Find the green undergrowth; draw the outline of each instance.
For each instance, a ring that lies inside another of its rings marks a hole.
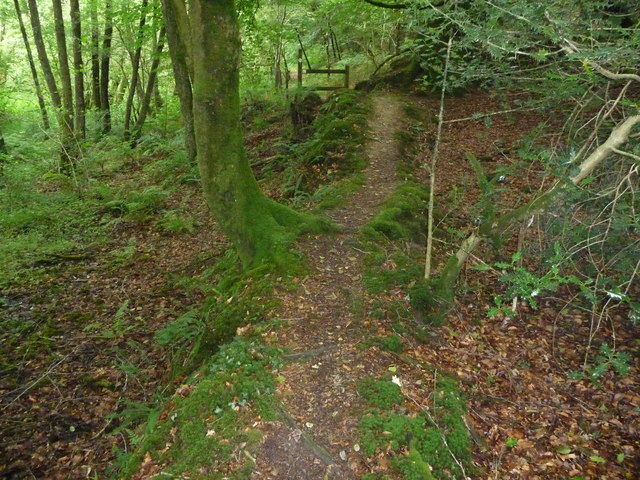
[[[122,222],[133,225],[152,221],[158,229],[170,233],[194,232],[196,224],[186,206],[169,206],[169,198],[180,190],[184,199],[184,186],[198,181],[197,171],[180,151],[180,145],[171,140],[154,143],[147,139],[142,148],[131,150],[129,146],[112,137],[107,137],[85,149],[72,177],[56,173],[56,160],[55,141],[43,139],[33,142],[17,137],[11,139],[13,146],[0,175],[0,256],[3,262],[0,271],[0,289],[33,287],[52,275],[67,262],[89,256],[94,248],[107,241],[113,228]]]
[[[420,163],[424,161],[422,157],[418,155],[420,148],[420,144],[415,140],[424,135],[425,129],[424,110],[417,105],[410,103],[403,104],[403,111],[407,120],[407,124],[405,128],[396,132],[395,138],[399,151],[399,160],[396,167],[398,176],[402,178],[409,178],[416,168],[420,168]]]
[[[72,190],[58,188],[55,184],[55,176],[47,172],[46,166],[30,163],[14,163],[5,167],[2,179],[3,185],[0,190],[0,256],[2,263],[0,270],[0,289],[14,288],[19,286],[32,287],[36,285],[53,272],[51,266],[61,262],[68,254],[82,250],[104,238],[105,229],[95,221],[96,209],[95,200],[85,198]]]
[[[425,242],[426,219],[428,202],[428,188],[416,182],[407,182],[396,189],[383,205],[379,213],[367,224],[360,229],[359,240],[363,250],[368,252],[365,259],[364,283],[369,293],[378,295],[394,288],[400,288],[406,291],[414,308],[420,308],[419,300],[423,267],[423,246]],[[390,304],[375,307],[379,310],[384,309],[397,314],[403,309]]]
[[[135,448],[131,453],[121,453],[118,464],[122,467],[117,474],[117,478],[131,478],[141,467],[167,477],[221,479],[233,479],[250,478],[255,452],[261,442],[261,433],[248,426],[254,418],[272,419],[276,417],[272,395],[275,388],[275,373],[281,366],[280,351],[273,347],[266,346],[257,335],[236,337],[208,358],[199,369],[186,380],[160,407],[149,410],[147,421],[142,428],[127,432]]]
[[[366,141],[367,119],[370,112],[370,105],[363,93],[351,90],[341,90],[331,96],[323,103],[308,130],[308,134],[303,141],[291,145],[291,164],[287,166],[286,173],[288,177],[285,193],[296,202],[318,203],[329,202],[328,197],[337,192],[343,195],[355,189],[362,182],[361,178],[337,185],[333,185],[342,179],[365,168],[364,146]],[[325,204],[319,208],[330,208],[335,205]]]
[[[127,411],[121,416],[130,440],[136,447],[131,453],[122,453],[115,467],[119,478],[130,478],[138,471],[147,454],[164,475],[193,475],[197,478],[248,478],[253,466],[252,457],[261,440],[259,433],[248,426],[254,418],[275,418],[275,400],[272,394],[277,372],[281,365],[280,358],[281,351],[264,343],[262,335],[279,324],[274,314],[278,304],[273,298],[273,290],[290,288],[287,278],[278,277],[272,272],[247,272],[241,269],[237,253],[230,249],[216,264],[197,277],[184,279],[179,285],[188,290],[198,290],[208,295],[201,306],[180,316],[156,333],[155,341],[167,350],[173,367],[171,378],[185,378],[175,394],[162,397],[150,408],[143,422],[127,422]],[[293,265],[293,272],[300,267]]]
[[[364,454],[373,459],[389,455],[391,458],[389,463],[395,472],[408,480],[443,479],[465,478],[460,465],[464,466],[465,472],[468,476],[471,468],[471,442],[463,417],[467,410],[455,381],[447,377],[440,377],[436,383],[435,389],[427,407],[423,407],[418,413],[406,413],[405,403],[412,400],[406,398],[401,388],[389,379],[378,380],[364,379],[359,386],[360,393],[369,408],[360,421],[360,440]]]
[[[198,290],[206,294],[206,299],[200,307],[185,313],[156,333],[157,342],[172,352],[177,376],[190,368],[195,368],[221,345],[233,339],[238,328],[263,324],[272,318],[277,305],[272,295],[274,289],[288,289],[287,280],[270,272],[247,272],[242,270],[237,253],[233,250],[229,250],[214,266],[207,269],[197,277],[184,279],[177,284],[188,290]],[[292,274],[299,267],[292,264]]]
[[[340,207],[345,205],[349,196],[356,192],[360,188],[364,185],[365,179],[364,174],[360,173],[356,173],[334,183],[321,187],[314,193],[312,199],[315,204],[314,211],[322,211]]]

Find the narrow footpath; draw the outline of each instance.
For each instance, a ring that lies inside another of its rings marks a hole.
[[[356,246],[357,229],[373,218],[382,202],[390,195],[398,184],[395,172],[398,151],[395,136],[404,126],[401,100],[393,96],[380,95],[373,98],[372,120],[366,153],[369,164],[364,173],[366,177],[363,187],[351,197],[349,204],[330,213],[331,218],[344,227],[343,234],[308,238],[299,246],[308,260],[313,273],[301,280],[296,291],[281,293],[280,298],[283,308],[281,315],[290,327],[278,331],[270,341],[292,352],[282,373],[284,380],[279,387],[278,396],[282,405],[281,422],[264,422],[259,426],[265,435],[263,447],[257,458],[254,478],[283,479],[347,479],[358,478],[363,469],[363,456],[358,454],[357,427],[361,412],[357,394],[357,381],[366,376],[378,376],[387,372],[390,359],[383,353],[373,362],[357,344],[362,343],[367,322],[363,310],[362,260],[364,255]]]

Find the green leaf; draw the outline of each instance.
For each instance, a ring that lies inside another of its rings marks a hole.
[[[589,457],[590,460],[596,463],[602,464],[606,462],[606,460],[605,459],[601,457],[596,455],[593,455]]]
[[[616,457],[616,462],[619,463],[623,463],[626,457],[624,453],[620,452],[622,453],[618,453]]]
[[[512,448],[518,445],[518,439],[516,438],[510,437],[505,441],[505,445],[509,448]]]
[[[490,270],[490,267],[488,265],[484,264],[476,264],[478,265],[474,265],[472,268],[477,271],[486,271]]]
[[[584,376],[583,372],[579,371],[571,371],[567,372],[567,377],[570,379],[575,380],[579,380],[584,378]]]
[[[572,450],[570,447],[566,446],[561,446],[556,449],[556,453],[563,455],[566,455],[572,452]]]

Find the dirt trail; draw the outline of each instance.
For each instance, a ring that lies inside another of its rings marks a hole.
[[[356,390],[358,380],[366,376],[378,375],[387,370],[389,359],[382,355],[372,362],[369,355],[364,361],[364,351],[357,346],[363,339],[363,329],[367,322],[362,313],[363,288],[361,275],[363,253],[353,246],[357,229],[373,217],[381,203],[391,194],[398,183],[394,172],[398,151],[394,134],[404,126],[401,102],[397,97],[374,96],[370,138],[366,149],[369,165],[365,172],[365,184],[351,199],[349,205],[332,212],[330,216],[346,228],[343,234],[310,238],[300,246],[309,261],[314,273],[301,281],[296,292],[285,292],[280,296],[283,306],[282,316],[291,326],[274,334],[273,342],[295,352],[281,374],[285,379],[278,391],[283,407],[282,422],[262,423],[265,440],[262,451],[258,456],[253,478],[292,479],[355,479],[362,466],[362,456],[357,454],[358,400]]]

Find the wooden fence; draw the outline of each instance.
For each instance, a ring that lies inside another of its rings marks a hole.
[[[318,86],[314,87],[315,90],[324,91],[329,91],[344,88],[349,88],[349,66],[347,65],[342,69],[303,69],[303,54],[302,49],[298,49],[298,85],[302,87],[303,74],[344,74],[344,82],[343,86]]]

